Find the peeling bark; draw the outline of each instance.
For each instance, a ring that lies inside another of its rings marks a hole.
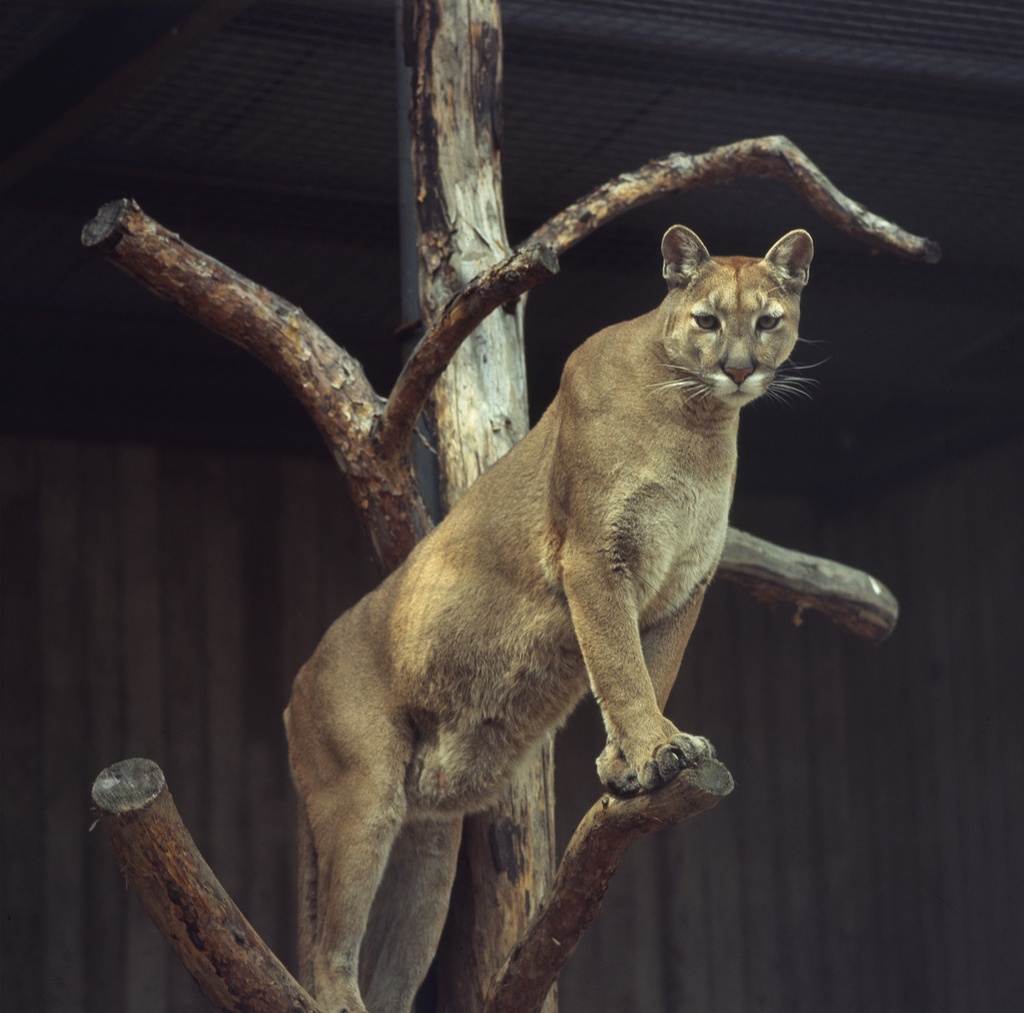
[[[377,434],[382,451],[387,454],[394,452],[408,436],[435,385],[465,339],[499,306],[514,313],[514,300],[540,282],[558,272],[558,261],[547,247],[531,246],[518,251],[476,277],[449,299],[431,328],[413,351],[393,389],[381,419]]]

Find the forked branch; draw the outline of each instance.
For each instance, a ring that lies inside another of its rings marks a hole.
[[[82,240],[187,315],[256,356],[284,381],[316,424],[347,481],[382,572],[396,568],[429,529],[430,523],[404,453],[385,457],[378,452],[372,436],[384,402],[367,379],[360,363],[330,339],[302,310],[198,250],[146,215],[135,201],[124,199],[106,204],[83,229]]]
[[[432,328],[425,334],[406,363],[389,397],[377,431],[381,451],[386,455],[403,453],[416,420],[436,382],[462,343],[482,321],[500,306],[505,306],[536,285],[557,273],[559,266],[556,256],[544,245],[530,245],[515,252],[471,281],[446,304]]]

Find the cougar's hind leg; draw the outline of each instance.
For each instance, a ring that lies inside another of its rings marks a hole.
[[[312,992],[314,987],[312,962],[313,958],[313,948],[316,932],[317,868],[317,860],[310,825],[302,799],[297,802],[297,838],[298,854],[297,869],[298,904],[297,919],[298,941],[298,978],[303,987]]]
[[[368,1008],[375,1013],[407,1013],[433,959],[445,920],[455,873],[462,826],[461,817],[407,822],[392,848],[385,874],[375,900],[363,946],[360,980]]]
[[[342,779],[328,791],[307,802],[313,841],[317,856],[316,923],[312,951],[312,967],[315,998],[327,1013],[365,1013],[358,985],[359,955],[375,895],[382,880],[391,848],[401,829],[403,814],[399,785],[382,783],[362,773]],[[364,793],[371,790],[374,800],[369,804]]]

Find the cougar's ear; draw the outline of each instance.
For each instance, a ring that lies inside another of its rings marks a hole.
[[[664,259],[663,274],[667,281],[669,288],[685,288],[704,264],[711,260],[709,252],[696,234],[691,230],[681,225],[673,225],[664,235],[661,246]]]
[[[781,279],[785,288],[792,293],[798,294],[809,281],[809,266],[813,257],[813,243],[810,235],[801,228],[785,234],[766,254],[764,260]]]

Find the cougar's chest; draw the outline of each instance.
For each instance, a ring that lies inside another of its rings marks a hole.
[[[634,580],[641,627],[646,627],[680,608],[715,569],[724,546],[733,480],[730,474],[699,481],[684,476],[665,480],[641,482],[626,496],[611,525],[611,537],[613,566]]]

